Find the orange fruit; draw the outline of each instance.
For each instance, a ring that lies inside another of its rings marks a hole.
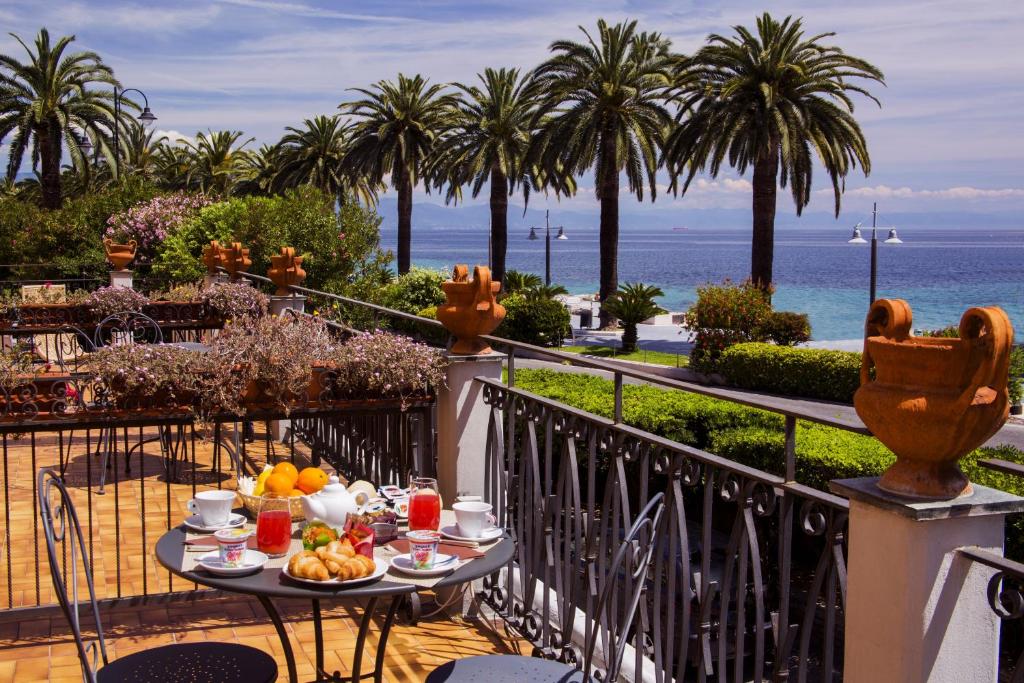
[[[271,474],[266,480],[264,485],[265,493],[271,493],[286,496],[290,494],[293,488],[293,483],[286,475],[280,474]]]
[[[328,482],[328,475],[322,470],[315,467],[307,467],[299,473],[295,486],[306,494],[312,494],[322,489]]]
[[[291,462],[281,462],[273,467],[273,474],[285,476],[291,483],[289,490],[294,487],[299,475],[297,468]]]
[[[297,488],[291,490],[288,495],[291,497],[301,497],[301,496],[305,495],[303,491]]]

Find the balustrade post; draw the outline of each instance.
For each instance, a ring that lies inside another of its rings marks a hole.
[[[485,496],[485,472],[487,432],[490,408],[483,402],[483,385],[473,381],[477,376],[501,380],[503,354],[492,352],[484,355],[450,355],[446,375],[447,388],[439,390],[437,400],[437,471],[439,488],[446,506],[450,506],[458,493]]]
[[[848,683],[874,683],[884,681],[997,681],[1000,620],[989,604],[988,587],[995,570],[959,555],[957,548],[973,545],[1002,555],[1005,515],[1024,511],[1024,498],[975,484],[972,494],[948,501],[921,501],[881,491],[876,477],[832,481],[831,490],[850,499],[848,569],[845,626],[844,680]]]
[[[275,316],[280,316],[289,310],[293,310],[301,315],[304,311],[304,307],[307,297],[296,295],[287,295],[283,296],[273,295],[270,298],[270,313]]]
[[[133,271],[126,269],[121,270],[111,270],[109,273],[111,286],[133,289]]]

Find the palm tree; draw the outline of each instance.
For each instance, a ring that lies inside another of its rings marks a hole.
[[[442,92],[445,86],[437,84],[431,85],[420,75],[409,78],[400,73],[396,82],[383,80],[366,89],[353,89],[365,98],[338,106],[341,110],[358,119],[352,129],[350,147],[345,157],[347,172],[368,178],[372,184],[382,184],[386,175],[390,175],[390,184],[398,191],[398,231],[397,258],[399,275],[408,272],[411,265],[411,233],[412,191],[425,172],[425,163],[440,133],[444,130],[457,99],[453,96]]]
[[[121,137],[123,160],[126,172],[139,175],[147,179],[151,179],[155,176],[157,169],[157,154],[159,149],[168,139],[166,135],[162,134],[154,139],[156,131],[147,129],[136,120],[130,119],[125,132]]]
[[[96,85],[119,87],[111,70],[97,53],[89,51],[64,53],[75,36],[63,36],[53,44],[46,28],[39,30],[32,49],[17,35],[11,34],[29,55],[29,61],[22,62],[8,55],[0,55],[0,142],[12,133],[6,177],[13,179],[20,168],[25,151],[32,145],[33,168],[41,166],[41,190],[43,205],[48,208],[58,208],[62,205],[61,182],[62,148],[66,145],[76,169],[88,162],[80,147],[84,139],[76,133],[76,129],[83,131],[109,156],[109,130],[114,117],[113,90],[90,89]]]
[[[338,116],[319,115],[311,119],[304,119],[304,128],[286,127],[288,133],[280,141],[280,169],[278,180],[281,187],[294,187],[305,184],[309,184],[334,197],[341,203],[349,197],[354,197],[363,204],[371,206],[376,204],[378,185],[370,181],[363,175],[349,173],[344,162],[349,143],[349,131]]]
[[[278,191],[281,187],[280,176],[282,161],[282,152],[280,144],[270,145],[264,144],[258,150],[248,153],[239,161],[238,168],[239,181],[234,189],[235,194],[248,195],[269,195]]]
[[[866,176],[870,171],[870,160],[864,135],[853,115],[854,105],[850,95],[856,92],[880,104],[859,82],[864,79],[884,84],[883,72],[867,62],[820,42],[835,33],[825,33],[804,39],[801,20],[788,17],[780,23],[766,13],[757,20],[757,36],[744,27],[734,26],[735,38],[714,35],[678,72],[681,122],[666,143],[665,160],[676,187],[680,175],[685,175],[684,193],[698,171],[717,175],[724,160],[741,174],[753,165],[753,222],[751,280],[766,290],[772,283],[774,224],[777,184],[790,187],[798,216],[810,200],[813,156],[817,156],[832,181],[837,217],[844,178],[859,163]]]
[[[505,274],[502,284],[502,292],[505,294],[520,292],[541,287],[543,283],[541,277],[532,273],[528,273],[509,269]]]
[[[606,312],[620,321],[623,327],[621,346],[623,353],[630,353],[636,350],[638,339],[637,325],[647,319],[666,312],[663,308],[657,305],[654,299],[665,294],[659,287],[645,285],[641,283],[626,283],[614,294],[602,303],[602,315]]]
[[[655,174],[664,137],[672,120],[664,100],[677,57],[669,52],[670,42],[656,33],[637,33],[635,21],[610,26],[600,19],[596,38],[581,26],[586,42],[556,41],[549,46],[554,55],[536,69],[532,76],[532,88],[546,98],[541,112],[554,114],[542,130],[542,145],[545,155],[556,155],[569,172],[579,175],[594,168],[596,194],[601,204],[600,233],[600,297],[603,301],[617,290],[618,212],[620,173],[625,172],[629,190],[641,201],[647,187],[653,200],[656,195]],[[602,311],[602,325],[611,322]]]
[[[188,186],[198,188],[202,193],[220,196],[228,196],[234,193],[243,178],[244,166],[251,153],[244,148],[255,138],[249,138],[236,145],[244,133],[240,131],[209,131],[208,133],[198,132],[194,142],[186,141],[185,146],[191,157],[186,179]]]
[[[504,280],[507,245],[507,217],[508,197],[520,186],[528,203],[530,191],[551,187],[559,194],[571,194],[575,189],[574,178],[558,171],[546,174],[542,166],[532,162],[542,157],[533,151],[534,127],[537,117],[537,98],[527,91],[527,82],[519,78],[519,69],[487,69],[478,76],[483,88],[454,83],[463,96],[459,104],[451,113],[451,122],[436,147],[430,166],[436,187],[448,186],[446,201],[458,201],[463,185],[470,185],[473,198],[477,197],[485,184],[489,182],[491,223],[491,276],[497,281]]]
[[[155,175],[160,186],[170,189],[181,190],[188,188],[188,174],[193,160],[188,149],[184,146],[164,140],[157,147],[154,154]]]

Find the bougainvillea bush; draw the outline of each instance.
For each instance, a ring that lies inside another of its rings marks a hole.
[[[92,312],[96,319],[100,320],[114,314],[130,312],[139,312],[149,301],[147,297],[130,288],[118,286],[106,286],[97,289],[84,298],[83,302]]]
[[[176,229],[193,216],[203,207],[210,203],[209,199],[201,195],[191,195],[183,193],[177,193],[169,195],[158,196],[110,216],[104,236],[122,244],[134,239],[137,243],[137,258],[144,260],[151,260],[160,246]]]
[[[347,341],[328,362],[337,374],[336,389],[340,394],[339,398],[401,398],[404,405],[407,400],[415,396],[422,396],[445,385],[445,370],[447,362],[441,351],[403,336],[381,331],[356,334]]]
[[[258,317],[266,315],[269,305],[269,298],[254,287],[245,282],[224,282],[215,284],[206,291],[205,298],[208,305],[226,321]]]

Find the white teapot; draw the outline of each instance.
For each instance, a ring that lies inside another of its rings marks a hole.
[[[327,485],[319,492],[301,497],[300,501],[305,518],[309,521],[317,519],[332,527],[341,528],[347,520],[348,515],[357,513],[359,509],[356,499],[340,482],[337,476],[331,476]]]

